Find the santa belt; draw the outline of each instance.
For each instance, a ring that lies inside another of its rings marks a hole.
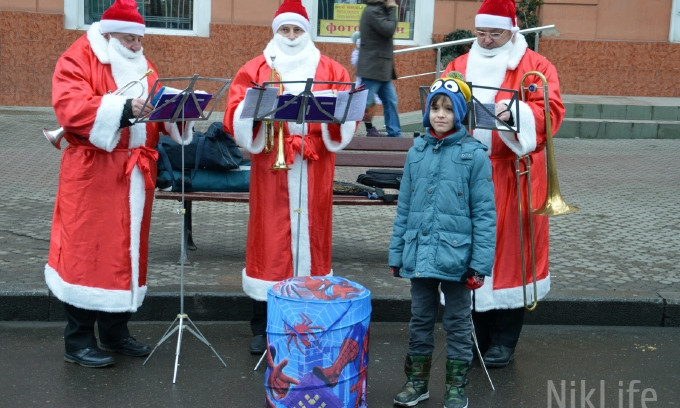
[[[318,153],[317,153],[323,142],[320,137],[307,135],[304,139],[304,153],[303,150],[302,135],[289,135],[284,138],[284,152],[286,163],[290,165],[294,163],[296,154],[302,155],[303,159],[310,160],[318,160],[319,158]]]
[[[115,149],[110,153],[118,153],[125,152],[129,154],[129,155],[126,165],[125,174],[129,179],[136,164],[144,176],[145,186],[145,190],[155,189],[155,184],[151,170],[151,162],[157,162],[158,158],[158,153],[155,149],[145,146],[141,146],[134,148],[127,149],[119,148]],[[102,149],[92,146],[79,145],[74,147],[90,150],[101,151]]]

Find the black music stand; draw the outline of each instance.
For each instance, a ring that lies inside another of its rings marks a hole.
[[[186,126],[188,121],[207,121],[219,100],[226,90],[230,83],[231,79],[213,78],[202,78],[194,73],[193,77],[171,78],[158,79],[153,85],[145,102],[151,103],[152,99],[158,99],[151,113],[143,117],[136,118],[135,123],[160,122],[180,123],[184,126],[183,133],[187,131]],[[177,214],[182,215],[181,232],[180,277],[180,310],[176,317],[143,363],[144,366],[160,345],[177,331],[178,337],[175,358],[173,380],[173,385],[176,381],[177,371],[181,347],[182,335],[185,329],[210,348],[222,364],[226,367],[226,364],[184,310],[184,269],[186,258],[185,216],[186,210],[184,195],[184,143],[181,147],[181,203],[183,207],[176,210]],[[161,82],[167,84],[175,82],[184,84],[189,81],[186,87],[169,95],[159,95]],[[195,89],[198,81],[214,82],[219,84],[219,89],[215,96]]]
[[[476,85],[468,82],[471,91],[470,110],[468,115],[469,129],[482,129],[504,131],[508,131],[518,133],[520,132],[519,101],[518,97],[519,91],[514,89],[498,88]],[[485,104],[478,100],[475,96],[475,89],[483,89],[494,90],[498,93],[507,93],[508,97],[503,99],[509,99],[508,107],[514,120],[514,125],[511,125],[499,119],[495,112],[495,103]]]
[[[469,111],[467,116],[468,120],[468,130],[478,129],[483,129],[519,132],[519,116],[518,91],[513,89],[497,88],[477,85],[467,82],[471,92],[471,99],[468,105]],[[509,101],[508,108],[510,110],[515,122],[514,126],[511,126],[507,123],[499,119],[495,112],[495,104],[485,104],[479,101],[475,96],[475,89],[491,89],[500,92],[507,92]],[[426,101],[429,94],[430,86],[420,86],[419,91],[421,111],[424,116],[427,110]]]
[[[251,118],[255,121],[294,122],[303,126],[300,155],[304,157],[305,138],[304,123],[325,123],[344,124],[347,120],[354,121],[360,121],[364,114],[366,104],[367,94],[365,87],[358,87],[352,82],[318,81],[309,78],[305,81],[271,81],[256,85],[247,91],[241,118]],[[315,94],[311,90],[315,84],[330,84],[345,85],[349,87],[349,91],[340,91],[337,95]],[[297,226],[296,258],[294,262],[294,276],[298,276],[299,234],[301,220],[302,188],[298,191]],[[278,95],[278,91],[282,85],[290,83],[305,83],[304,91],[296,95],[288,94]],[[257,370],[267,353],[266,349],[253,370]],[[303,174],[301,170],[300,175],[301,186]]]
[[[257,84],[247,91],[241,118],[253,118],[255,122],[265,120],[279,122],[294,121],[304,127],[304,123],[327,123],[342,124],[349,120],[361,120],[365,110],[367,93],[364,87],[356,87],[354,82],[320,81],[314,81],[312,77],[304,81],[273,81],[265,82],[261,85]],[[328,84],[345,85],[349,87],[349,91],[342,91],[335,95],[315,95],[312,91],[312,87],[317,84]],[[298,95],[287,94],[278,95],[279,88],[289,83],[304,83],[306,88]],[[296,259],[299,255],[299,243],[300,215],[302,199],[302,189],[298,193],[297,225],[298,235],[296,254]],[[302,131],[301,156],[304,157],[305,137],[306,131]],[[298,259],[294,261],[294,276],[298,276]],[[302,183],[302,172],[300,172],[300,186]]]

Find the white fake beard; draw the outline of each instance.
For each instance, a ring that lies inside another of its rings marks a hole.
[[[125,47],[116,37],[110,35],[109,40],[109,54],[111,55],[115,53],[125,58],[130,59],[136,59],[143,58],[143,47],[141,47],[139,51],[133,51]]]
[[[273,39],[275,43],[277,48],[285,55],[294,56],[296,55],[306,48],[307,44],[311,42],[310,35],[306,32],[298,37],[292,40],[280,34],[276,33]]]
[[[495,48],[490,49],[482,48],[476,40],[473,44],[473,47],[477,48],[477,52],[482,56],[487,57],[494,57],[501,54],[505,53],[509,53],[513,47],[513,44],[512,40],[508,40],[503,46]]]
[[[148,80],[139,80],[149,67],[146,59],[143,54],[143,48],[136,52],[130,50],[123,46],[119,40],[110,35],[108,49],[112,74],[118,88],[124,87],[132,81],[134,85],[130,86],[122,95],[127,98],[137,98],[146,99],[148,96]],[[132,148],[144,145],[146,140],[146,125],[142,123],[138,123],[130,127],[130,138],[128,147]]]
[[[290,54],[290,48],[288,44],[290,40],[278,34],[268,43],[263,53],[268,64],[280,73],[283,81],[304,81],[315,76],[316,70],[320,60],[320,52],[311,40],[308,33],[305,33],[292,42],[296,43],[295,50],[295,54]],[[291,93],[299,93],[303,91],[305,86],[304,82],[300,83],[288,83],[284,84],[284,90]],[[275,57],[273,63],[271,57]]]
[[[135,52],[126,48],[119,40],[111,35],[108,44],[109,57],[113,76],[118,86],[121,87],[132,81],[137,81],[145,73],[148,68],[147,61],[143,54],[143,48]],[[123,95],[138,98],[145,98],[148,94],[147,85],[147,81],[141,81],[130,87]]]

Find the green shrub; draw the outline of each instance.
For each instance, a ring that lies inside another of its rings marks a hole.
[[[442,48],[441,53],[441,63],[443,69],[447,64],[455,58],[468,52],[470,48],[471,44],[469,42],[468,44],[456,45]],[[471,30],[467,30],[458,29],[446,35],[444,42],[452,41],[470,38],[475,37]]]
[[[517,5],[516,9],[518,24],[521,29],[533,28],[539,26],[539,22],[538,15],[540,6],[545,2],[542,0],[522,0]],[[535,50],[536,39],[539,33],[532,33],[525,36],[530,49]]]

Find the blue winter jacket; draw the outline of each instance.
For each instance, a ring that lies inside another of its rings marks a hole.
[[[408,153],[401,182],[396,215],[388,256],[389,266],[402,268],[401,276],[407,278],[434,278],[459,282],[469,267],[486,276],[491,276],[494,259],[496,236],[496,214],[490,161],[486,153],[487,147],[472,137],[464,127],[457,131],[441,140],[427,132],[425,136],[416,138]]]

